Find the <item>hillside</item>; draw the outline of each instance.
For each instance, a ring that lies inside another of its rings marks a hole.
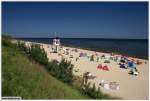
[[[61,82],[53,77],[40,65],[36,63],[31,61],[26,55],[17,48],[3,45],[2,48],[2,96],[21,96],[23,100],[24,99],[87,99],[88,97],[83,95],[77,90],[68,85]]]

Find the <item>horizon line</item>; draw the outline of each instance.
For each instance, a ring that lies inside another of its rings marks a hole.
[[[86,37],[60,37],[58,38],[71,39],[125,39],[138,40],[149,40],[149,38],[140,38],[142,39],[136,38],[97,38],[91,37],[93,38],[88,37],[90,38]],[[39,38],[46,38],[44,39],[48,38],[46,39],[50,38],[51,39],[56,37],[12,37],[15,38],[36,38],[34,39]]]

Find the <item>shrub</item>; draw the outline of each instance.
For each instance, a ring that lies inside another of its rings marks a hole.
[[[25,44],[25,42],[19,41],[17,41],[17,46],[22,50],[28,54],[30,53],[30,47],[27,47]]]
[[[60,63],[56,60],[54,60],[50,62],[48,62],[47,54],[46,53],[44,49],[39,47],[41,46],[37,44],[33,44],[32,43],[31,48],[27,47],[24,42],[18,41],[18,43],[17,44],[20,49],[27,53],[29,53],[30,57],[39,63],[43,65],[45,65],[46,69],[50,72],[50,74],[54,76],[58,79],[66,83],[70,83],[71,84],[73,80],[73,64],[72,66],[71,62],[69,62],[64,59],[62,59],[62,61]]]
[[[11,37],[7,35],[2,35],[2,45],[9,46],[11,46],[12,45],[11,41]]]
[[[31,47],[30,52],[30,56],[34,59],[36,59],[34,60],[40,63],[40,64],[47,65],[48,61],[47,55],[44,49],[42,48],[41,50],[40,45],[34,44],[32,44]]]
[[[46,68],[50,73],[50,74],[58,79],[59,75],[62,75],[58,72],[60,71],[59,68],[58,64],[53,61],[50,62],[49,61],[46,67]]]
[[[91,85],[90,82],[87,83],[85,83],[83,88],[82,91],[83,93],[94,99],[115,99],[115,96],[114,98],[112,97],[107,94],[103,94],[100,89],[100,87],[98,87],[98,90],[96,89],[95,84],[95,82],[91,88],[90,85]]]
[[[73,72],[72,74],[73,66],[71,63],[72,62],[69,62],[64,59],[61,59],[63,60],[59,63],[55,60],[54,60],[50,62],[48,62],[48,65],[46,67],[49,71],[51,74],[52,75],[56,77],[58,79],[66,83],[67,83],[71,84],[73,80]]]
[[[60,79],[65,82],[68,83],[72,83],[73,79],[73,64],[72,66],[71,62],[69,62],[64,59],[62,59],[62,60],[59,64],[59,68],[61,76],[60,74],[59,79]]]

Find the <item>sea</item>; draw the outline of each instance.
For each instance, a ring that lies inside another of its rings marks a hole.
[[[144,59],[148,59],[148,39],[109,39],[93,38],[60,38],[61,45],[77,48],[87,49],[89,50],[101,52],[108,53],[113,53],[125,55],[134,57]],[[16,38],[18,39],[27,41],[36,42],[44,43],[48,44],[52,44],[52,38]]]

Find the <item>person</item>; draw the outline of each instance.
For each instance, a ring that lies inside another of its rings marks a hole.
[[[79,60],[79,56],[78,58],[77,56],[76,61]]]
[[[93,75],[89,72],[87,76],[90,77]]]
[[[90,60],[90,61],[94,61],[94,55],[91,55]]]
[[[106,60],[110,60],[110,54],[107,54],[105,57]]]
[[[130,72],[129,73],[133,75],[137,75],[138,73],[137,69],[136,68],[136,64],[131,60],[129,60],[128,63],[128,67],[130,68]]]
[[[126,69],[125,65],[126,64],[121,62],[120,63],[119,62],[120,68],[122,68]]]
[[[105,55],[103,54],[101,57],[101,59],[105,59]]]
[[[99,62],[99,56],[97,56],[97,62]]]

